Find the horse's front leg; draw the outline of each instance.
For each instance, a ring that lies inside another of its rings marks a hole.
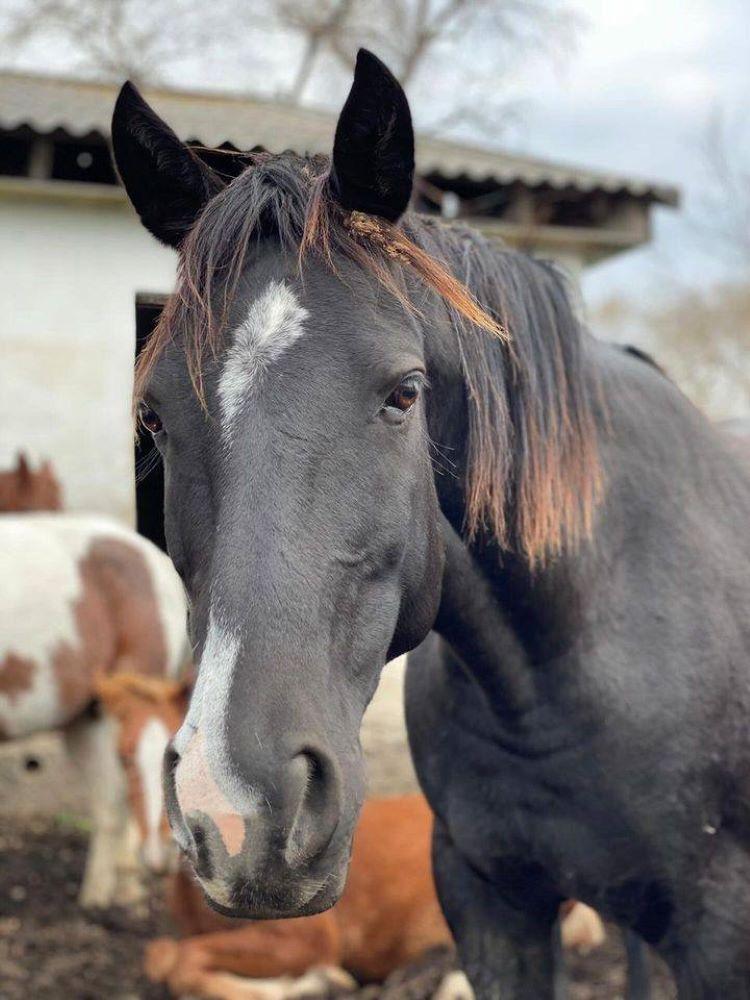
[[[79,720],[66,731],[66,744],[77,771],[86,782],[90,800],[91,832],[84,876],[79,896],[79,903],[85,907],[109,906],[116,897],[118,886],[118,870],[125,862],[123,855],[127,839],[128,815],[125,779],[117,752],[115,723],[106,716],[95,718],[88,716]]]
[[[462,966],[474,990],[477,1000],[561,1000],[564,995],[564,981],[555,982],[555,952],[560,950],[554,939],[557,929],[558,899],[551,895],[548,900],[540,901],[538,887],[529,887],[529,908],[524,910],[507,901],[494,881],[487,880],[461,856],[441,823],[436,819],[433,841],[433,859],[436,883],[442,908],[455,939]],[[516,883],[513,895],[520,900],[524,897],[523,887]]]

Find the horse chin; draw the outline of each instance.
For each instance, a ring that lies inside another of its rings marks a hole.
[[[235,885],[230,892],[217,878],[208,883],[198,879],[209,906],[223,916],[253,920],[284,919],[313,915],[329,909],[338,902],[345,885],[349,859],[324,880],[312,877],[296,880],[288,886],[274,885],[270,889],[257,887],[251,883]]]

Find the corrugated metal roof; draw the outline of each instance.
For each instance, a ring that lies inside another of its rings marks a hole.
[[[145,88],[144,95],[180,137],[215,146],[228,141],[241,150],[259,145],[276,152],[290,147],[300,152],[330,152],[336,117],[320,110],[243,96]],[[548,185],[558,189],[571,188],[584,192],[595,191],[618,192],[673,206],[679,199],[678,190],[673,186],[445,141],[421,135],[417,144],[417,167],[420,174],[438,173],[446,178],[467,177],[476,181],[493,179],[501,183],[519,182],[530,187]],[[26,125],[43,134],[60,128],[77,137],[95,132],[108,137],[112,110],[118,88],[112,84],[16,73],[0,73],[0,126],[7,129]]]

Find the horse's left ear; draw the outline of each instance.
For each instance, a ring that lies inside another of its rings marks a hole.
[[[345,209],[375,215],[394,222],[403,214],[411,198],[414,170],[414,137],[408,101],[400,84],[384,64],[368,50],[360,49],[357,58],[353,84],[337,124],[332,161],[331,186],[335,198]]]
[[[179,246],[205,204],[223,186],[217,176],[158,116],[131,83],[126,82],[121,90],[114,109],[112,123],[112,144],[116,166],[129,198],[146,228],[160,241],[174,248]]]

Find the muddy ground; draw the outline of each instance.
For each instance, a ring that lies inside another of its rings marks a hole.
[[[4,1000],[161,1000],[167,995],[161,988],[148,983],[140,971],[143,946],[151,937],[172,931],[161,904],[157,887],[138,914],[116,907],[94,913],[83,912],[76,901],[85,859],[86,834],[68,821],[27,821],[23,823],[1,820],[0,829],[0,997]],[[606,946],[587,958],[571,958],[572,1000],[614,1000],[623,995],[623,961],[616,934],[611,932]],[[406,988],[393,986],[388,992],[388,1000],[428,1000],[430,976],[420,976]],[[674,996],[663,973],[653,1000],[666,1000]],[[367,999],[372,1000],[373,992],[368,990]]]
[[[162,1000],[166,995],[161,988],[148,983],[140,972],[144,944],[152,937],[172,932],[156,883],[147,903],[136,912],[114,907],[98,913],[84,912],[76,903],[86,855],[85,792],[65,756],[59,737],[51,734],[0,746],[0,1000]],[[395,663],[387,668],[374,702],[367,714],[363,736],[372,794],[396,794],[417,788],[406,747],[402,703],[403,664]],[[571,1000],[616,1000],[623,995],[623,961],[617,933],[612,931],[604,948],[586,958],[570,958],[572,983]],[[412,970],[403,982],[395,981],[377,1000],[427,1000],[441,972],[438,962],[426,970]],[[666,975],[660,971],[653,1000],[670,1000],[673,996]],[[355,1000],[376,1000],[373,991],[362,992]]]

